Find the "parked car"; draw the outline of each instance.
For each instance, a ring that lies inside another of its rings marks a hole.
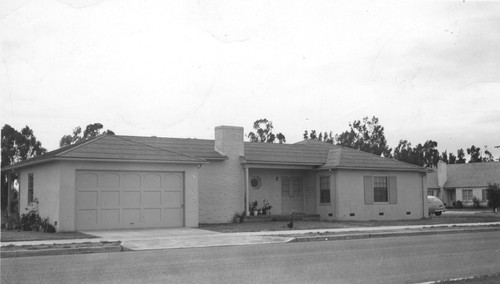
[[[443,203],[438,197],[432,196],[427,196],[428,204],[428,209],[429,215],[434,214],[437,216],[440,216],[444,211],[445,213],[445,207]]]

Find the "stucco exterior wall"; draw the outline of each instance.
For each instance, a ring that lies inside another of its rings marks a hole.
[[[463,200],[463,190],[472,190],[473,192],[473,197],[475,197],[479,199],[481,207],[482,206],[487,206],[487,201],[483,201],[482,198],[482,191],[488,188],[486,187],[482,187],[478,188],[457,188],[455,189],[456,193],[456,201],[460,200],[464,206],[472,207],[473,206],[473,202],[472,200],[468,200],[468,201]],[[450,203],[446,205],[452,205],[452,203]]]
[[[56,221],[58,223],[60,218],[59,207],[60,202],[59,197],[59,184],[60,164],[56,162],[48,163],[42,166],[35,166],[23,169],[20,173],[20,213],[24,214],[38,206],[39,215],[43,218],[48,218],[50,223],[54,225]],[[33,172],[34,178],[34,185],[33,198],[38,200],[38,205],[34,204],[28,204],[28,175]]]
[[[90,170],[97,171],[101,170],[120,171],[140,171],[183,172],[185,177],[184,184],[184,223],[186,227],[198,227],[198,169],[197,165],[156,164],[148,163],[129,163],[70,161],[61,161],[56,163],[46,164],[41,166],[23,169],[21,172],[21,199],[22,204],[26,204],[27,200],[27,175],[32,171],[35,175],[35,195],[39,200],[39,212],[42,217],[49,217],[49,221],[53,224],[57,220],[57,226],[55,226],[57,231],[74,231],[75,227],[76,183],[75,179],[77,170]]]
[[[337,192],[336,187],[336,172],[334,171],[331,172],[327,170],[317,172],[315,176],[316,183],[315,186],[316,192],[317,192],[315,201],[316,207],[316,213],[319,214],[322,220],[332,221],[336,219],[337,214],[338,206],[336,206],[337,197],[336,196]],[[319,181],[322,176],[330,176],[330,203],[320,203],[320,194]]]
[[[328,213],[333,213],[335,220],[385,220],[408,219],[419,219],[424,217],[428,217],[427,206],[427,202],[423,202],[427,195],[426,180],[419,173],[403,172],[348,170],[336,170],[332,176],[331,181],[333,184],[331,188],[332,206],[319,205],[318,199],[318,211],[322,219],[330,220],[333,218]],[[396,176],[397,188],[397,204],[382,203],[378,204],[365,204],[364,195],[364,176]],[[319,186],[317,190],[319,193]]]
[[[315,213],[314,192],[314,180],[309,171],[301,170],[291,170],[269,169],[251,169],[249,171],[249,178],[258,177],[261,179],[261,187],[257,189],[250,187],[249,190],[249,202],[258,200],[258,208],[262,207],[264,198],[268,201],[272,207],[271,212],[273,214],[282,214],[281,197],[281,177],[284,176],[303,177],[303,213]]]

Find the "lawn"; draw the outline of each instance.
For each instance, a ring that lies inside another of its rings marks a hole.
[[[48,233],[31,231],[27,231],[9,230],[1,229],[1,242],[27,241],[46,240],[76,239],[96,238],[95,236],[89,235],[83,233],[77,232]]]
[[[440,216],[432,216],[428,219],[407,220],[389,221],[301,221],[294,221],[293,230],[311,230],[318,229],[341,228],[369,227],[380,226],[420,225],[437,225],[442,224],[467,223],[500,222],[500,213],[486,212],[477,213],[472,211],[470,214],[454,214],[450,212],[446,212]],[[266,222],[253,222],[222,224],[200,224],[200,228],[203,229],[226,233],[235,232],[273,231],[285,230],[289,230],[287,226],[288,221],[268,221]]]

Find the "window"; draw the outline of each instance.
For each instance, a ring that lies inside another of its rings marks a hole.
[[[27,194],[28,200],[28,205],[33,202],[34,188],[34,177],[33,173],[29,173],[28,176],[28,196]]]
[[[374,192],[374,202],[388,202],[388,194],[387,177],[375,177],[373,178]]]
[[[396,204],[398,199],[397,194],[397,180],[396,176],[364,176],[364,196],[365,204],[383,203]]]
[[[250,180],[250,184],[253,189],[259,189],[261,186],[261,179],[259,177],[255,176]]]
[[[430,196],[434,196],[434,190],[432,189],[428,189],[428,191],[427,195]]]
[[[466,190],[462,190],[462,200],[465,201],[472,201],[473,199],[473,190],[471,189],[464,189]]]
[[[481,201],[483,202],[486,202],[487,200],[487,191],[488,190],[484,189],[482,191],[482,197]]]
[[[321,176],[320,179],[320,203],[330,203],[330,177],[328,176]]]

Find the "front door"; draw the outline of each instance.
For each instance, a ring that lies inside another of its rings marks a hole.
[[[282,214],[289,214],[293,210],[296,212],[303,212],[303,177],[296,177],[282,176],[281,179],[281,186]]]

